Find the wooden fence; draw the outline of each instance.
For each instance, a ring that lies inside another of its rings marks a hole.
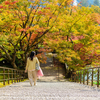
[[[14,83],[22,81],[26,78],[27,78],[27,76],[25,72],[24,74],[24,70],[19,70],[5,67],[0,67],[0,82],[4,82],[3,83],[4,86],[7,81],[9,85],[10,82],[13,83]],[[11,80],[12,81],[10,81],[10,80]]]
[[[77,71],[73,72],[73,74],[71,76],[71,80],[75,82],[82,83],[86,85],[92,85],[90,86],[97,85],[98,88],[100,84],[99,78],[100,80],[100,67],[96,67],[94,68],[89,68]]]

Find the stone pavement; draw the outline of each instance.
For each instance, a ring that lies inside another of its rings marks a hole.
[[[68,82],[69,81],[65,82],[42,82],[38,81],[37,84],[37,86],[33,86],[31,87],[28,80],[24,82],[16,83],[12,84],[12,85],[1,88],[0,89],[0,100],[100,100],[100,90],[96,88],[92,88],[88,86],[79,84],[78,83]]]
[[[60,81],[65,81],[64,78],[65,70],[61,67],[59,67],[59,70],[57,66],[56,68],[53,64],[53,58],[52,57],[48,57],[46,62],[48,63],[44,64],[39,64],[41,65],[41,69],[42,69],[45,77],[41,77],[40,81],[44,81],[48,82],[47,81],[51,82],[54,81],[52,82],[57,81],[59,80]]]
[[[94,88],[96,87],[91,87],[84,85],[72,82],[68,82],[67,80],[62,77],[64,77],[62,73],[63,73],[63,69],[59,68],[59,74],[57,68],[53,66],[52,59],[53,58],[48,58],[47,60],[47,64],[41,64],[41,67],[44,73],[44,76],[39,79],[37,83],[37,86],[33,86],[31,87],[28,80],[24,82],[14,83],[8,86],[1,88],[0,89],[0,100],[100,100],[100,89]]]

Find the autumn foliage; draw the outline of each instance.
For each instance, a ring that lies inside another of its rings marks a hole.
[[[78,5],[77,7],[73,7],[65,8],[66,9],[65,12],[61,13],[62,21],[59,17],[60,20],[59,21],[60,26],[58,26],[58,22],[56,25],[59,27],[59,31],[56,27],[54,30],[56,30],[56,33],[52,35],[52,33],[48,33],[47,38],[48,39],[44,39],[46,47],[47,46],[49,45],[53,50],[55,50],[58,56],[57,57],[61,62],[66,63],[69,67],[71,69],[77,70],[83,68],[84,68],[88,65],[93,65],[94,67],[99,65],[100,55],[100,32],[100,25],[99,27],[100,14],[95,11],[95,6],[90,7],[92,8],[84,7],[80,8]],[[66,15],[62,13],[67,13]],[[100,8],[97,9],[99,9],[98,12],[100,9]],[[68,11],[69,9],[69,13]]]
[[[58,17],[62,7],[62,10],[64,6],[68,6],[71,2],[73,0],[53,0],[47,1],[41,0],[29,0],[31,1],[26,0],[22,1],[23,0],[14,1],[16,0],[6,0],[0,4],[0,38],[0,51],[1,55],[0,56],[0,60],[6,59],[14,68],[24,68],[25,66],[26,61],[30,51],[34,51],[32,50],[39,52],[38,50],[41,46],[38,45],[43,43],[43,38],[45,38],[45,35],[49,32],[56,33],[51,29],[55,28],[56,22],[58,22]],[[41,53],[41,55],[37,55],[40,59],[40,61],[46,61],[46,57],[43,54],[45,53]],[[45,51],[43,49],[44,52],[49,51],[45,49]]]
[[[24,68],[25,66],[26,61],[30,51],[37,51],[39,59],[41,62],[46,61],[46,57],[44,52],[51,52],[55,51],[57,54],[57,59],[63,63],[67,63],[70,69],[78,69],[86,67],[87,64],[95,65],[99,64],[100,54],[100,25],[99,27],[100,21],[100,16],[99,12],[100,8],[93,6],[90,8],[88,7],[72,6],[73,0],[28,0],[23,0],[25,1],[19,0],[18,1],[12,0],[6,0],[0,4],[0,60],[6,59],[7,61],[11,63],[14,68],[18,68],[19,65],[21,66],[19,68]],[[98,11],[94,9],[99,9]]]

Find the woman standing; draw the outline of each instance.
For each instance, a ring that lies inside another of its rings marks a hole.
[[[38,59],[35,55],[35,52],[33,50],[30,55],[27,59],[27,61],[25,73],[28,71],[28,76],[30,83],[31,87],[34,80],[34,85],[38,85],[36,84],[37,80],[37,70],[35,70],[36,64],[36,63],[40,66],[39,60]]]

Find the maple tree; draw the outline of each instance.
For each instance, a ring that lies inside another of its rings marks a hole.
[[[20,0],[16,1],[12,0],[6,0],[0,4],[0,60],[5,59],[9,62],[10,62],[13,67],[16,68],[19,66],[25,67],[25,63],[29,52],[34,50],[37,49],[39,43],[43,42],[43,39],[48,32],[54,32],[55,34],[55,26],[58,21],[58,17],[60,13],[64,8],[65,6],[68,7],[68,5],[73,1],[71,0],[32,0],[23,0],[25,1]]]
[[[60,27],[55,29],[57,31],[54,36],[54,33],[48,33],[47,36],[47,40],[45,37],[44,41],[44,45],[49,46],[53,49],[51,50],[55,50],[57,54],[57,57],[59,60],[60,61],[67,64],[71,70],[72,69],[76,70],[78,69],[85,68],[87,64],[88,65],[97,65],[100,59],[100,38],[99,38],[100,36],[99,31],[100,33],[99,19],[100,21],[99,13],[96,13],[93,5],[91,8],[87,7],[82,7],[76,6],[78,7],[72,7],[72,6],[68,8],[67,7],[63,9],[66,9],[61,13],[59,17],[62,17],[62,20],[59,20],[59,24],[62,25],[57,27]],[[70,11],[65,14],[63,13],[65,13],[64,11]],[[58,26],[58,23],[56,23],[57,24]]]
[[[83,68],[88,64],[97,64],[100,58],[99,53],[100,45],[100,33],[99,35],[100,30],[99,23],[100,25],[99,9],[97,13],[96,11],[96,7],[92,6],[91,8],[87,7],[73,6],[69,4],[71,4],[73,0],[43,0],[29,0],[31,1],[25,0],[23,1],[19,0],[17,1],[12,0],[8,1],[5,1],[1,3],[0,8],[0,22],[1,20],[0,27],[0,56],[1,60],[5,59],[11,63],[14,68],[18,68],[19,64],[23,69],[23,65],[25,68],[25,63],[29,52],[35,50],[39,50],[37,51],[40,52],[49,50],[51,51],[55,50],[57,54],[57,58],[58,58],[60,62],[67,63],[70,69],[78,69]],[[42,52],[42,56],[41,54],[36,55],[40,58],[40,61],[46,60],[45,54],[44,56]],[[38,49],[39,44],[43,44],[41,49]]]

